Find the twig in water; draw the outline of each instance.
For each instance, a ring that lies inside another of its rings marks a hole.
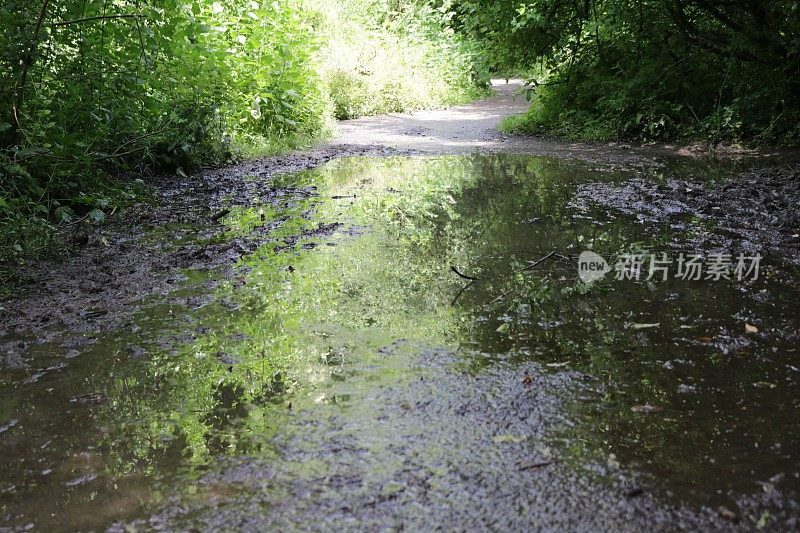
[[[451,306],[455,305],[455,304],[460,298],[465,291],[474,284],[475,284],[477,280],[472,280],[463,287],[462,288],[455,296],[451,302]]]
[[[466,275],[460,272],[456,267],[451,265],[451,271],[455,273],[458,276],[471,282],[460,289],[451,302],[451,306],[455,304],[466,290],[474,284],[485,279],[495,279],[502,276],[492,276],[488,278],[478,278]],[[569,258],[552,250],[551,252],[522,268],[512,272],[511,276],[532,269],[547,260],[554,257],[561,259],[569,260]],[[494,300],[495,302],[501,300],[513,290],[513,288],[505,292]]]
[[[451,270],[457,275],[462,278],[465,279],[473,281],[479,281],[480,278],[472,277],[464,274],[460,272],[459,271],[455,266],[451,266]]]
[[[231,213],[230,209],[224,209],[214,214],[211,218],[212,221],[216,222],[218,221],[227,215]]]
[[[550,465],[552,462],[548,460],[544,460],[546,461],[542,461],[528,464],[520,466],[519,469],[520,471],[538,468]]]
[[[535,268],[538,265],[548,259],[556,255],[554,251],[551,252],[534,262],[529,264],[516,272],[517,273]]]

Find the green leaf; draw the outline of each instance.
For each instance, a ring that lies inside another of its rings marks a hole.
[[[91,210],[88,214],[88,218],[96,223],[102,223],[106,220],[106,216],[104,212],[100,209],[96,209]]]
[[[63,206],[56,209],[54,213],[56,220],[59,222],[69,223],[73,220],[74,214],[73,210],[67,206]]]

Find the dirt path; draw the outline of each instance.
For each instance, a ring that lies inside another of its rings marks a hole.
[[[498,83],[495,87],[496,95],[474,103],[443,110],[434,110],[375,117],[369,117],[339,122],[339,134],[332,144],[337,145],[372,146],[379,145],[401,150],[413,150],[430,153],[479,151],[483,152],[501,150],[510,138],[496,129],[503,117],[524,113],[529,105],[522,94],[520,82],[512,82],[508,84]]]
[[[615,161],[631,163],[652,160],[655,156],[676,155],[682,150],[670,146],[633,150],[631,146],[624,143],[595,144],[572,142],[536,137],[510,135],[497,131],[502,118],[526,112],[529,105],[522,92],[523,86],[519,80],[510,80],[509,84],[501,80],[494,80],[492,96],[476,102],[443,110],[430,110],[384,116],[362,118],[339,122],[339,133],[330,146],[353,147],[382,147],[400,151],[430,154],[493,153],[515,153],[601,161]]]
[[[708,157],[712,154],[707,146],[678,144],[652,144],[641,146],[623,142],[593,143],[573,142],[543,137],[506,134],[497,130],[501,120],[508,116],[526,113],[530,104],[524,97],[522,81],[513,79],[507,83],[503,80],[493,80],[492,96],[476,102],[443,110],[430,110],[374,117],[367,117],[339,122],[339,133],[330,145],[336,147],[382,147],[396,150],[432,154],[455,153],[515,153],[604,162],[616,162],[628,164],[643,163],[652,164],[658,158],[690,157],[695,159]],[[769,150],[760,151],[737,149],[733,147],[719,147],[717,154],[725,158],[750,157],[800,159],[800,152]]]
[[[501,84],[495,97],[449,110],[365,118],[341,123],[341,136],[322,148],[206,171],[190,178],[154,181],[156,202],[136,208],[88,234],[88,243],[68,262],[30,264],[20,297],[2,303],[1,336],[4,393],[0,409],[0,451],[10,460],[0,471],[0,531],[8,528],[144,530],[433,530],[709,530],[754,528],[767,508],[772,527],[790,529],[797,525],[797,501],[780,491],[740,495],[736,513],[713,506],[683,505],[648,488],[635,468],[628,469],[613,457],[573,457],[553,444],[552,436],[576,425],[564,404],[583,395],[603,396],[606,382],[583,371],[507,357],[500,347],[491,363],[465,365],[465,353],[479,361],[491,355],[442,333],[454,314],[451,303],[454,277],[441,258],[417,257],[393,239],[374,238],[368,227],[339,218],[356,199],[396,193],[392,186],[340,191],[280,176],[352,155],[525,154],[556,157],[536,168],[537,177],[552,172],[565,183],[578,173],[661,170],[672,166],[673,149],[581,144],[503,135],[495,129],[502,117],[527,108],[515,84]],[[656,194],[655,209],[674,207],[648,187],[623,188],[624,202],[607,187],[593,202],[621,210]],[[767,237],[791,241],[793,234],[762,210],[787,210],[765,193],[759,221],[776,224]],[[296,354],[288,366],[265,368],[266,354]],[[712,208],[694,193],[686,209]],[[567,230],[559,227],[542,237],[545,246]],[[476,210],[492,203],[478,194]],[[390,180],[402,166],[377,176]],[[581,188],[584,201],[595,187]]]
[[[282,195],[269,181],[272,176],[312,168],[336,158],[358,155],[394,155],[470,153],[475,151],[531,154],[602,162],[634,167],[656,163],[657,155],[651,151],[551,141],[525,137],[511,138],[498,132],[496,126],[504,116],[525,111],[527,103],[517,92],[521,85],[512,83],[497,85],[497,95],[475,103],[441,111],[428,111],[383,117],[370,117],[342,122],[340,135],[327,145],[308,151],[261,159],[223,168],[204,171],[185,180],[176,176],[152,178],[155,196],[152,204],[135,206],[103,227],[80,230],[78,236],[65,235],[66,240],[88,241],[73,258],[66,262],[34,262],[26,266],[18,297],[4,302],[0,337],[35,332],[42,341],[60,328],[82,332],[125,323],[136,309],[131,304],[148,295],[170,293],[179,276],[169,271],[201,263],[210,268],[226,264],[234,258],[259,245],[263,241],[221,243],[192,250],[174,250],[169,233],[151,241],[144,257],[139,252],[140,243],[149,240],[153,229],[165,226],[192,225],[196,233],[211,240],[224,229],[212,220],[213,215],[229,205],[247,206],[256,201]],[[9,343],[7,359],[16,360],[18,351],[25,351],[25,341]]]

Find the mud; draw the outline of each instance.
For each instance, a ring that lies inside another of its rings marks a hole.
[[[155,195],[151,202],[135,206],[101,226],[70,228],[70,232],[86,235],[86,242],[70,260],[31,262],[20,274],[24,281],[14,298],[3,301],[3,319],[0,325],[0,338],[34,332],[40,342],[69,331],[77,335],[69,345],[84,342],[85,334],[130,326],[130,318],[137,309],[136,303],[149,296],[170,294],[185,278],[182,269],[199,270],[227,267],[268,240],[266,233],[282,224],[283,220],[275,220],[261,231],[241,236],[228,236],[226,227],[212,219],[224,206],[247,207],[257,202],[283,208],[315,194],[312,188],[275,187],[269,179],[273,176],[312,168],[332,159],[357,155],[395,153],[387,148],[339,146],[243,163],[235,166],[203,171],[188,178],[174,176],[153,178],[150,184]],[[15,354],[17,342],[7,346],[6,356],[11,366],[23,364]],[[322,228],[314,233],[326,233],[330,229]],[[75,240],[73,235],[64,235],[67,241]]]
[[[700,249],[733,251],[734,246],[742,253],[753,254],[766,251],[790,265],[800,266],[800,211],[797,206],[800,201],[800,166],[796,163],[779,164],[768,167],[730,173],[710,182],[703,182],[671,178],[659,183],[651,179],[633,179],[620,186],[606,183],[592,183],[583,185],[577,195],[573,205],[587,213],[594,207],[610,208],[622,214],[632,216],[643,222],[658,223],[693,219],[705,222],[709,230],[697,236],[693,243]]]
[[[498,97],[454,110],[349,121],[338,141],[313,150],[153,181],[153,202],[136,206],[99,227],[79,228],[86,242],[69,261],[28,264],[18,296],[2,303],[0,445],[8,461],[0,470],[0,529],[84,530],[363,529],[749,530],[758,527],[792,530],[798,526],[798,386],[797,231],[798,166],[761,156],[709,165],[698,157],[676,158],[677,148],[569,143],[497,134],[500,117],[527,106],[505,86]],[[611,251],[642,240],[672,249],[726,250],[764,253],[770,279],[747,286],[619,285],[573,299],[550,294],[572,294],[573,266],[551,263],[521,279],[513,273],[551,250],[573,256],[599,229]],[[486,279],[459,294],[464,281],[451,273],[450,265]],[[546,155],[550,158],[468,156],[475,153]],[[461,158],[418,159],[433,154],[461,154]],[[641,332],[630,324],[660,324]],[[743,322],[757,326],[758,334],[746,333]]]
[[[592,379],[578,374],[548,375],[541,366],[498,363],[478,378],[467,373],[454,373],[448,369],[459,361],[452,353],[427,351],[421,358],[422,367],[409,370],[422,376],[408,384],[387,385],[356,400],[366,406],[359,415],[323,417],[316,411],[298,413],[290,423],[299,430],[279,445],[281,461],[262,462],[235,460],[225,461],[220,471],[200,479],[202,489],[213,496],[198,503],[181,498],[177,505],[132,526],[155,530],[177,531],[195,528],[206,531],[230,528],[249,531],[266,529],[328,531],[339,529],[378,530],[468,529],[473,530],[626,530],[673,531],[677,529],[727,529],[733,525],[710,508],[698,513],[688,509],[664,507],[618,468],[595,463],[590,472],[578,473],[564,465],[547,441],[547,433],[555,427],[568,425],[558,396]],[[534,385],[522,383],[525,375],[534,376]],[[605,479],[603,489],[598,491],[597,477]],[[298,473],[298,464],[315,465]],[[110,531],[126,531],[121,524]],[[314,468],[319,461],[326,466]]]

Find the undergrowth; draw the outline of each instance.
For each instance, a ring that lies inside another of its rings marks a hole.
[[[401,4],[398,10],[382,8],[375,1],[363,0],[345,3],[332,3],[326,13],[330,36],[324,55],[323,63],[337,120],[362,116],[440,107],[466,102],[484,94],[489,75],[479,47],[446,26],[447,11],[438,10],[426,4]]]
[[[476,97],[484,80],[478,58],[467,39],[446,28],[447,10],[432,7],[436,3],[381,0],[146,0],[63,0],[9,0],[0,11],[0,99],[8,103],[0,112],[0,269],[9,270],[27,259],[56,256],[68,247],[59,242],[57,229],[69,224],[98,224],[135,199],[141,188],[125,176],[173,174],[189,175],[198,168],[310,146],[332,134],[334,119],[446,105]]]
[[[757,72],[733,63],[727,63],[705,57],[676,66],[669,63],[667,58],[657,58],[648,64],[631,65],[610,70],[598,63],[573,68],[569,73],[558,71],[544,79],[545,83],[529,89],[530,108],[527,114],[505,118],[500,127],[506,132],[545,133],[573,140],[600,141],[622,139],[645,141],[681,139],[687,141],[732,142],[750,145],[792,145],[800,142],[800,108],[793,106],[786,96],[793,91],[791,80],[764,80]]]
[[[462,32],[480,41],[498,69],[539,70],[531,78],[531,109],[524,116],[507,119],[502,126],[508,131],[547,133],[568,138],[593,140],[628,139],[647,141],[676,139],[730,142],[751,145],[796,145],[800,140],[800,26],[796,25],[800,4],[794,1],[757,2],[737,0],[723,2],[632,0],[596,0],[584,3],[567,0],[534,0],[522,3],[515,0],[454,0],[455,19]]]

